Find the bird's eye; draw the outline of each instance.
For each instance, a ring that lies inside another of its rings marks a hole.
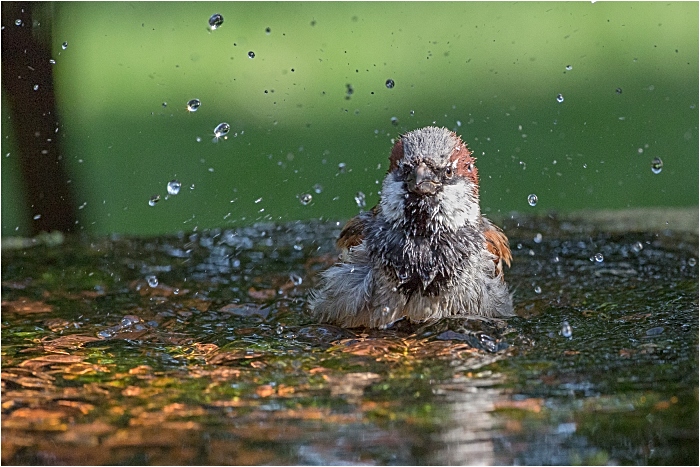
[[[467,170],[468,172],[472,172],[473,170],[473,165],[474,164],[470,163],[467,166]]]
[[[453,170],[451,166],[447,166],[445,169],[444,173],[447,179],[448,178],[452,178],[453,174]]]

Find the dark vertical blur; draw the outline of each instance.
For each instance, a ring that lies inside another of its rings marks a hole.
[[[66,232],[74,230],[77,217],[73,195],[68,184],[70,179],[61,156],[56,131],[58,127],[54,90],[50,47],[38,40],[33,31],[32,11],[42,5],[32,2],[2,2],[2,90],[6,93],[10,107],[10,118],[2,119],[12,125],[17,144],[25,197],[15,202],[26,204],[25,212],[34,233],[56,230]]]

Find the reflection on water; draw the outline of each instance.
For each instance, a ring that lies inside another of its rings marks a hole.
[[[696,463],[698,456],[698,277],[696,232],[603,233],[590,223],[516,217],[504,223],[516,259],[507,279],[514,289],[518,317],[508,320],[453,319],[422,326],[401,323],[385,331],[348,330],[313,323],[305,304],[319,272],[336,260],[332,242],[340,227],[335,222],[266,225],[151,239],[46,237],[30,241],[2,239],[2,462],[18,464],[220,464],[449,464]]]

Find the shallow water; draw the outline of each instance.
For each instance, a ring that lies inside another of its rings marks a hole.
[[[456,319],[425,326],[400,326],[384,331],[347,330],[315,324],[307,311],[307,298],[318,272],[334,262],[333,240],[341,227],[337,223],[308,222],[200,232],[153,239],[45,237],[35,242],[4,241],[2,261],[2,463],[11,464],[689,464],[698,463],[698,233],[606,233],[582,221],[516,217],[504,223],[515,256],[507,275],[519,316],[504,322]]]

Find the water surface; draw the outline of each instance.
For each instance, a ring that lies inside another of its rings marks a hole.
[[[448,320],[425,326],[400,326],[384,331],[346,330],[314,323],[306,304],[318,272],[334,262],[333,240],[342,225],[334,222],[302,222],[204,231],[159,238],[99,237],[45,237],[31,241],[2,239],[2,460],[6,464],[683,464],[698,463],[698,237],[696,228],[610,229],[607,221],[514,217],[503,222],[513,248],[514,264],[507,274],[519,316],[508,321]],[[690,213],[697,227],[697,209]]]

